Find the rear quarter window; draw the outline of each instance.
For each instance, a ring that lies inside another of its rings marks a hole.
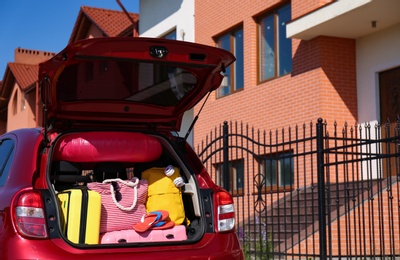
[[[14,154],[14,141],[10,139],[2,139],[4,140],[0,140],[0,187],[5,185],[7,179],[9,174],[13,156]]]

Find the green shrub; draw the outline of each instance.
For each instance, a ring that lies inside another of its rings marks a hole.
[[[244,254],[246,260],[254,260],[252,259],[261,260],[268,260],[273,258],[274,247],[272,237],[272,233],[267,234],[265,230],[261,232],[261,235],[253,234],[252,236],[247,234],[243,229],[239,229],[238,235],[243,247]]]

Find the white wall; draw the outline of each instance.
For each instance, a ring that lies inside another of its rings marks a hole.
[[[378,80],[379,72],[400,66],[400,24],[397,25],[370,35],[361,38],[356,41],[357,69],[358,117],[360,123],[380,121],[379,87]]]
[[[139,37],[153,37],[157,38],[161,37],[175,29],[176,29],[176,34],[177,40],[182,40],[190,42],[194,42],[194,0],[140,0],[139,7],[139,13],[140,17],[139,22]],[[191,124],[194,117],[193,109],[186,112],[183,118],[181,130],[178,135],[184,137]],[[193,145],[193,131],[188,138],[189,144]]]
[[[182,40],[192,42],[194,42],[194,0],[140,0],[139,11],[140,15],[139,26],[139,33],[140,37],[160,37],[176,28],[177,36],[177,40]]]
[[[394,26],[384,30],[361,38],[356,41],[357,69],[358,120],[361,124],[369,123],[371,127],[371,137],[376,136],[376,125],[381,121],[380,114],[379,89],[379,72],[400,66],[400,24]],[[371,164],[363,163],[363,170],[371,166],[373,178],[378,177],[378,170],[377,161],[373,160]],[[369,153],[378,153],[379,147],[374,145],[367,148]],[[362,152],[367,152],[365,146]]]

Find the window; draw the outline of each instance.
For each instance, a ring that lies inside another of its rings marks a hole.
[[[231,194],[236,195],[243,195],[244,181],[244,161],[242,160],[235,160],[229,162],[229,175],[224,178],[223,165],[223,163],[216,164],[214,165],[216,174],[215,177],[215,183],[220,186],[231,192]]]
[[[11,139],[0,140],[0,187],[4,185],[8,177],[11,165],[14,152],[14,143]]]
[[[25,95],[22,91],[21,96],[21,111],[25,110],[26,108],[26,102]]]
[[[280,153],[267,155],[262,157],[259,161],[260,172],[263,179],[261,181],[264,185],[265,190],[274,190],[278,191],[285,187],[289,187],[294,184],[294,156],[292,151],[288,151]]]
[[[176,40],[176,30],[174,30],[172,31],[161,37],[161,38],[173,40]]]
[[[217,39],[217,46],[224,49],[229,51],[236,56],[236,61],[232,65],[227,68],[222,82],[220,87],[217,91],[217,97],[222,97],[244,88],[244,66],[243,43],[243,30],[242,28],[230,32],[223,35]]]
[[[18,111],[18,91],[17,89],[14,93],[14,95],[12,103],[12,107],[13,115],[16,115]]]
[[[286,24],[291,18],[291,5],[288,4],[263,17],[260,17],[259,24],[259,44],[260,48],[259,59],[259,82],[290,73],[292,70],[292,40],[286,37]]]

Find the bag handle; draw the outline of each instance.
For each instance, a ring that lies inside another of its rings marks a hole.
[[[137,200],[137,186],[139,182],[139,179],[135,177],[134,176],[134,181],[125,181],[119,178],[111,179],[107,179],[103,181],[103,184],[110,183],[110,186],[111,196],[114,203],[118,208],[124,211],[131,211],[136,206]],[[125,207],[119,203],[116,199],[116,197],[114,187],[111,182],[115,182],[120,183],[126,186],[131,187],[134,189],[134,199],[132,205],[129,207]]]

